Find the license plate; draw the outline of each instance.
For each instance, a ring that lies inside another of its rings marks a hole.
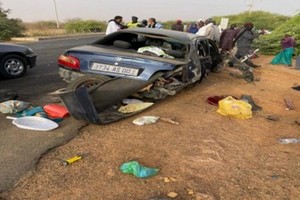
[[[106,72],[114,73],[119,74],[134,76],[137,76],[139,71],[138,69],[131,68],[119,66],[110,65],[98,63],[92,63],[91,68],[92,70]]]

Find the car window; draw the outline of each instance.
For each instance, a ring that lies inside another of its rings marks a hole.
[[[198,42],[197,48],[197,52],[200,57],[207,57],[209,54],[209,47],[206,41],[202,40]]]
[[[152,36],[148,34],[146,35],[135,33],[122,32],[118,32],[113,34],[105,36],[104,38],[95,42],[94,45],[104,45],[108,47],[106,48],[111,48],[120,50],[124,50],[132,52],[141,53],[151,56],[157,56],[164,57],[172,59],[185,59],[188,49],[186,44],[171,38]],[[153,53],[148,51],[155,51],[153,52],[162,51],[159,53]],[[149,49],[145,49],[146,46]]]

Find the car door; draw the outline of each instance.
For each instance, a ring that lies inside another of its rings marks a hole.
[[[210,69],[212,65],[212,58],[210,52],[210,44],[207,40],[199,39],[196,44],[196,48],[199,59],[200,62],[203,67],[205,67],[206,70],[210,70]]]

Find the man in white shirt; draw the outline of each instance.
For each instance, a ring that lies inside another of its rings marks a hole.
[[[106,35],[110,34],[111,33],[115,32],[121,29],[122,29],[122,27],[121,23],[123,18],[121,17],[123,16],[115,16],[114,19],[110,20],[106,29]]]

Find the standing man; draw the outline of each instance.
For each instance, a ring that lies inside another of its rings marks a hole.
[[[123,19],[123,17],[121,16],[115,16],[114,19],[110,20],[106,29],[106,35],[110,34],[111,33],[115,32],[123,28],[123,25],[122,27],[121,23]]]
[[[219,30],[217,26],[213,24],[213,20],[210,18],[205,21],[205,27],[204,25],[201,29],[200,27],[199,31],[195,34],[206,37],[216,42],[219,42],[220,36],[219,38],[220,34]]]
[[[182,25],[182,20],[178,19],[174,25],[173,23],[171,30],[180,31],[182,31],[183,33],[184,27],[183,23]]]
[[[139,17],[133,16],[132,17],[132,21],[127,24],[127,27],[130,28],[134,28],[139,27],[138,18]]]
[[[221,53],[225,53],[227,51],[231,51],[233,47],[234,38],[235,38],[238,32],[238,30],[236,28],[236,24],[232,24],[231,23],[230,28],[225,29],[221,34],[220,38],[220,42],[219,46],[221,49]]]
[[[198,19],[197,24],[197,26],[198,30],[204,26],[205,26],[205,23],[203,19]]]
[[[160,24],[158,23],[157,23],[155,18],[150,18],[148,19],[148,23],[147,27],[150,28],[155,28],[160,29],[164,27]]]
[[[254,32],[253,29],[254,25],[252,24],[254,23],[248,22],[244,24],[244,26],[239,32],[236,37],[234,43],[236,40],[237,46],[237,52],[235,56],[239,59],[244,57],[244,56],[248,55],[251,49],[251,45],[254,39],[257,38],[258,38],[259,34]],[[251,67],[255,68],[260,66],[255,64],[249,59],[244,62]]]

